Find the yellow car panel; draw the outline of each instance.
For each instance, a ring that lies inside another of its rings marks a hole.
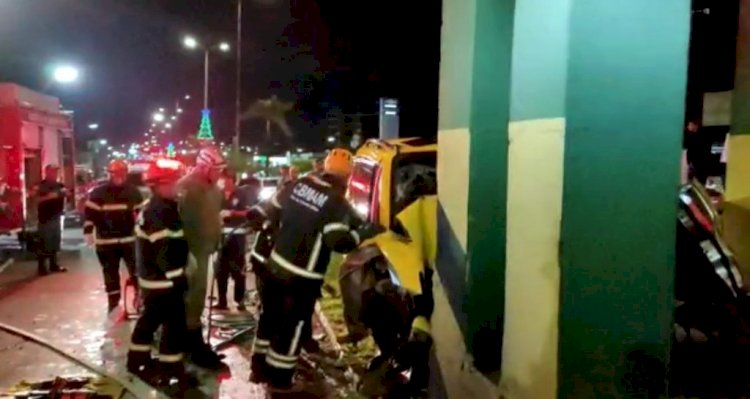
[[[395,216],[409,235],[408,239],[397,234],[390,230],[363,243],[363,245],[376,245],[392,267],[402,287],[416,295],[421,293],[420,275],[425,265],[433,265],[437,250],[437,195],[430,195],[419,198]],[[437,144],[421,145],[410,145],[409,142],[415,139],[398,139],[389,141],[369,140],[357,153],[355,157],[368,159],[379,164],[380,170],[378,205],[379,213],[375,219],[386,228],[391,228],[391,194],[393,167],[393,160],[398,154],[436,152]]]

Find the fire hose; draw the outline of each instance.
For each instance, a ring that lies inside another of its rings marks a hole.
[[[95,366],[75,356],[69,352],[59,348],[42,338],[26,331],[0,322],[0,330],[4,331],[9,334],[16,336],[24,340],[37,344],[82,367],[98,375],[109,379],[119,384],[128,392],[138,399],[148,399],[151,397],[137,393],[137,388],[129,381],[111,374],[102,369]]]

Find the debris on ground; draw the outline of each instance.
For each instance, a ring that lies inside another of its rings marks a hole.
[[[110,379],[87,376],[67,376],[65,377],[56,377],[55,379],[36,382],[30,382],[22,381],[5,391],[0,391],[0,398],[14,398],[18,399],[43,398],[110,399],[120,398],[125,390],[116,382]]]

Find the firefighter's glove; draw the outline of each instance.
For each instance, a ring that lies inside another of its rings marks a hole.
[[[86,245],[89,247],[93,247],[95,244],[95,239],[93,235],[94,234],[87,234],[85,235],[84,236]]]
[[[421,294],[414,297],[415,316],[422,316],[429,320],[431,318],[434,308],[434,303],[432,279],[433,272],[430,267],[426,267],[424,271],[420,275],[421,288],[422,290]]]
[[[357,233],[361,242],[367,240],[376,236],[386,231],[384,227],[380,225],[372,223],[364,223],[357,229]]]
[[[183,273],[183,275],[176,277],[173,280],[172,278],[174,290],[178,292],[186,292],[188,288],[188,282],[187,278]]]

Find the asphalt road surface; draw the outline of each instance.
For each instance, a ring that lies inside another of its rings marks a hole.
[[[40,337],[86,361],[124,378],[129,377],[123,368],[133,322],[125,320],[119,311],[108,317],[106,310],[106,297],[103,286],[100,266],[91,250],[85,249],[79,253],[69,253],[62,256],[61,262],[70,272],[40,277],[36,277],[36,264],[32,262],[17,262],[6,267],[0,275],[0,322],[25,330]],[[78,375],[86,373],[84,369],[48,350],[37,345],[0,331],[0,388],[6,388],[23,381],[39,381],[62,375]],[[185,397],[239,398],[250,399],[266,397],[263,387],[248,382],[251,335],[236,345],[230,345],[222,350],[231,369],[231,376],[218,376],[204,372],[199,372],[202,394],[198,392]],[[145,385],[135,382],[138,388],[149,397],[156,397]]]

